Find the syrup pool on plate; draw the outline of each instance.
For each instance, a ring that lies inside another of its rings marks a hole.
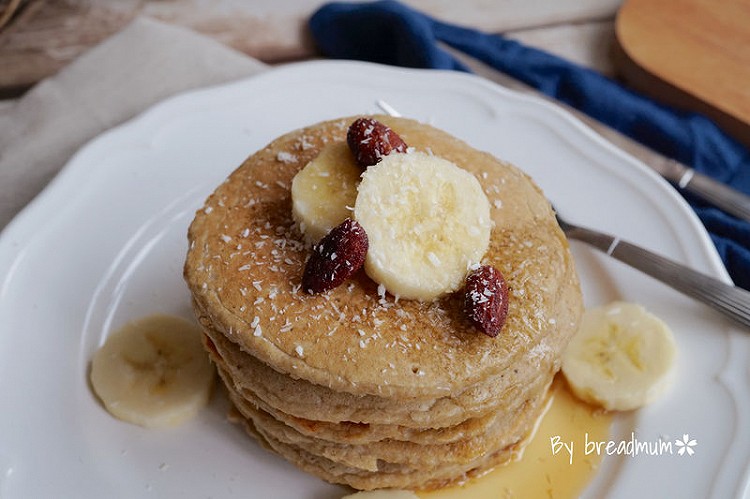
[[[602,441],[608,439],[612,418],[611,414],[576,399],[570,392],[564,379],[558,375],[550,389],[551,400],[532,438],[518,459],[497,468],[478,478],[472,479],[461,485],[430,492],[418,492],[420,499],[484,499],[541,497],[570,498],[578,497],[596,474],[602,457],[596,453],[585,455],[583,448],[588,433],[588,441]],[[553,454],[552,440],[559,436],[559,444],[573,442],[573,457],[565,447],[557,445],[557,452]]]

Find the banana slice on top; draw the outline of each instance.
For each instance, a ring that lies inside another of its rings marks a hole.
[[[126,324],[123,328],[109,336],[104,344],[93,357],[90,378],[94,390],[110,413],[119,419],[150,428],[175,426],[194,416],[209,400],[215,372],[201,343],[199,327],[177,317],[157,315]]]
[[[625,302],[614,302],[609,305],[588,310],[584,314],[579,330],[568,345],[562,360],[562,370],[573,392],[582,400],[599,405],[608,410],[633,410],[654,401],[670,384],[676,357],[676,344],[671,331],[665,323],[639,305]]]
[[[403,154],[390,154],[364,172],[358,190],[353,216],[364,227],[369,239],[369,248],[365,263],[365,270],[369,277],[381,284],[392,294],[403,298],[427,301],[457,290],[462,286],[468,269],[482,259],[489,245],[491,226],[489,203],[478,180],[471,174],[445,159],[420,152],[411,152]]]
[[[293,217],[308,241],[312,243],[318,242],[332,229],[337,226],[350,216],[357,194],[357,188],[362,170],[357,166],[353,155],[346,142],[336,142],[328,145],[294,177],[291,188]]]

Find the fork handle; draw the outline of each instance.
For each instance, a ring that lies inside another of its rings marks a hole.
[[[746,221],[750,221],[750,196],[729,187],[705,175],[699,173],[689,168],[679,185],[681,188],[698,196],[729,213]]]
[[[652,165],[659,173],[681,190],[695,195],[734,216],[750,222],[750,196],[723,183],[682,164],[672,159],[657,156],[653,157],[650,151],[644,160],[646,164]]]
[[[570,238],[582,241],[635,268],[687,295],[708,305],[739,323],[750,327],[750,292],[723,282],[638,246],[610,235],[582,227],[572,227],[566,233]]]

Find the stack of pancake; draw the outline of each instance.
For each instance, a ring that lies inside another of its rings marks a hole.
[[[321,123],[280,137],[245,161],[208,199],[190,226],[185,275],[204,334],[204,343],[249,434],[302,469],[331,482],[346,484],[358,489],[386,488],[430,489],[463,480],[511,459],[543,410],[547,389],[560,365],[560,355],[577,326],[582,310],[580,289],[566,239],[558,227],[548,202],[529,178],[517,168],[473,148],[446,133],[411,120],[377,116],[414,148],[444,157],[477,176],[492,206],[493,227],[490,246],[482,263],[492,265],[502,272],[510,289],[508,319],[499,336],[492,338],[477,332],[464,316],[460,292],[429,303],[395,299],[361,272],[338,288],[313,296],[300,289],[301,276],[310,250],[292,219],[290,188],[294,175],[330,141],[343,141],[353,117]]]

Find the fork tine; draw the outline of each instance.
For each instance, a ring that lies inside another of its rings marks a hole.
[[[554,205],[555,204],[551,204],[551,207],[555,215],[558,224],[561,228],[566,233],[573,228],[573,226],[561,217],[558,211]]]

